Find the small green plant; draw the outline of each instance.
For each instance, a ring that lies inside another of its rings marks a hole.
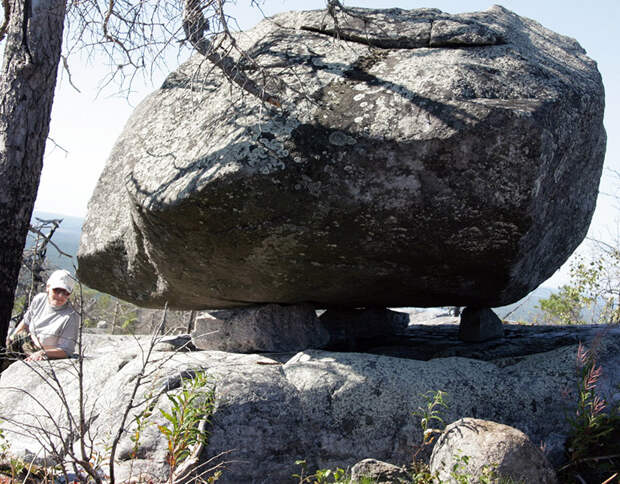
[[[21,459],[13,457],[9,454],[10,449],[10,445],[7,441],[3,429],[0,428],[0,461],[2,464],[0,467],[0,473],[8,472],[10,475],[10,482],[18,482],[26,469],[26,463]]]
[[[121,325],[122,330],[128,333],[132,333],[135,331],[135,327],[138,321],[136,316],[132,315],[125,319]]]
[[[347,484],[350,482],[350,478],[347,472],[341,468],[337,468],[336,470],[326,469],[319,469],[311,474],[307,474],[307,460],[297,460],[294,464],[301,466],[300,474],[292,474],[294,478],[298,479],[298,484],[326,484],[330,483],[335,484]],[[362,484],[370,484],[370,482],[363,482]]]
[[[448,393],[441,390],[429,391],[422,395],[425,401],[425,406],[419,406],[417,410],[412,414],[420,418],[420,424],[423,435],[422,442],[417,447],[413,456],[411,468],[412,483],[425,484],[435,482],[439,482],[437,476],[431,472],[428,464],[420,456],[421,452],[428,448],[433,442],[437,434],[440,434],[445,426],[445,422],[442,416],[443,412],[449,408],[445,400]],[[435,428],[437,423],[440,428]]]
[[[140,442],[142,434],[146,427],[151,424],[150,417],[152,416],[154,404],[152,392],[149,392],[145,397],[145,401],[152,402],[146,408],[134,417],[135,428],[134,428],[132,433],[129,437],[133,444],[130,456],[133,459],[137,458],[138,451],[140,446]]]
[[[434,482],[440,484],[441,481],[435,475],[430,472],[430,468],[428,464],[420,460],[414,460],[410,468],[411,482],[417,484],[430,484]]]
[[[175,394],[170,393],[166,394],[171,406],[169,413],[160,408],[161,415],[168,421],[170,425],[158,425],[158,429],[166,437],[168,449],[167,460],[171,470],[171,476],[182,461],[190,455],[194,446],[200,443],[206,444],[208,436],[207,432],[200,430],[199,422],[206,420],[213,414],[215,396],[213,388],[208,388],[209,380],[205,372],[197,372],[190,378],[182,379],[181,388],[179,392]]]
[[[445,426],[445,423],[441,415],[443,411],[448,409],[445,399],[447,393],[443,391],[439,390],[434,392],[430,391],[423,395],[426,402],[425,407],[419,407],[413,414],[420,417],[420,423],[423,433],[423,440],[422,445],[426,446],[432,443],[436,434],[440,434]],[[440,423],[441,429],[433,427],[433,423]]]
[[[480,475],[475,477],[466,470],[471,457],[460,453],[455,456],[455,462],[452,467],[450,475],[453,480],[458,484],[468,484],[472,483],[483,484],[507,484],[515,482],[512,479],[499,476],[497,472],[497,464],[488,465],[484,465],[481,470]]]

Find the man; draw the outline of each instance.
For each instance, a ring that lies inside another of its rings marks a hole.
[[[69,272],[65,270],[57,270],[51,274],[48,280],[45,293],[41,293],[34,297],[26,313],[14,332],[8,336],[6,341],[7,353],[17,356],[28,355],[25,361],[33,361],[68,358],[73,354],[78,333],[79,325],[79,316],[68,301],[70,295],[73,290],[75,281]]]

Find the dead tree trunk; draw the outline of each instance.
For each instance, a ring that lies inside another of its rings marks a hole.
[[[65,12],[65,0],[8,0],[10,16],[5,41],[4,60],[0,77],[0,344],[4,343],[10,319],[23,249],[38,188],[46,139],[48,135],[51,111],[61,50]]]

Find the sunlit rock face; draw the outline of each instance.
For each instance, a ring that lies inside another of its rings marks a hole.
[[[220,71],[198,55],[180,67],[135,110],[113,150],[90,203],[79,252],[79,277],[88,285],[145,306],[168,305],[181,308],[229,308],[259,303],[313,303],[319,306],[498,306],[516,301],[549,277],[584,239],[594,208],[605,148],[603,85],[595,64],[575,40],[554,33],[497,5],[484,12],[450,15],[434,9],[355,10],[339,14],[337,27],[325,11],[285,13],[264,21],[250,31],[238,35],[238,44],[265,70],[258,72],[248,60],[241,60],[244,71],[282,99],[282,109],[275,109],[229,85]]]

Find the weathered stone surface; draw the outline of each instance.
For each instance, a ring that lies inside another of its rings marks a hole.
[[[461,482],[452,476],[455,464],[461,474],[471,476],[475,482],[484,474],[485,468],[494,472],[497,476],[512,479],[516,482],[548,484],[557,484],[555,473],[543,454],[523,432],[509,426],[475,418],[464,418],[453,423],[445,429],[434,447],[430,462],[431,472],[437,473],[442,482],[453,484]],[[463,456],[468,458],[466,463],[462,460]]]
[[[149,376],[137,395],[138,401],[149,395],[156,397],[150,424],[143,429],[136,463],[130,460],[136,418],[143,406],[130,411],[128,430],[119,443],[118,475],[127,478],[133,465],[155,474],[155,481],[166,480],[166,443],[155,425],[167,423],[158,409],[170,409],[165,393],[178,391],[180,377],[202,369],[210,375],[215,388],[216,408],[211,422],[209,443],[202,457],[207,459],[230,450],[222,459],[230,462],[219,483],[255,482],[288,483],[296,468],[294,460],[306,458],[310,469],[346,467],[370,456],[399,466],[410,462],[413,445],[421,441],[421,429],[413,411],[425,405],[424,392],[442,390],[448,392],[445,421],[449,423],[466,416],[504,423],[522,431],[534,442],[556,441],[570,429],[566,417],[574,408],[577,396],[569,390],[576,388],[576,343],[553,351],[496,362],[454,357],[423,361],[367,354],[309,351],[291,355],[243,355],[211,351],[154,353],[145,374]],[[136,377],[143,372],[142,361],[145,354],[131,337],[87,335],[89,356],[85,362],[88,436],[95,438],[95,450],[103,457],[108,456],[110,438],[116,430]],[[54,433],[58,429],[44,416],[48,415],[65,424],[67,412],[59,405],[58,395],[21,361],[10,366],[0,377],[1,424],[11,448],[21,455],[46,457],[35,437],[43,435],[38,425]],[[611,406],[620,404],[617,387],[620,382],[620,329],[615,328],[599,339],[598,358],[604,370],[598,387]],[[39,368],[53,368],[63,385],[72,415],[77,416],[78,388],[74,370],[68,371],[71,361],[52,361]],[[39,415],[41,423],[25,429]]]
[[[183,65],[137,108],[112,152],[89,206],[79,253],[79,277],[89,285],[143,305],[195,308],[225,308],[262,303],[313,302],[323,306],[499,306],[519,299],[552,274],[584,238],[594,207],[605,147],[603,86],[596,66],[576,41],[550,31],[497,5],[486,12],[450,15],[434,10],[356,10],[367,22],[342,14],[337,44],[333,24],[324,11],[287,13],[266,21],[238,37],[239,45],[282,82],[282,111],[263,109],[255,98],[232,91],[219,72],[198,57]]]
[[[191,338],[198,349],[247,353],[252,352],[283,352],[300,351],[309,348],[322,348],[330,341],[329,333],[317,317],[314,308],[307,304],[285,306],[270,304],[245,308],[204,312],[196,318],[195,329]]]
[[[503,323],[495,313],[490,308],[476,308],[466,307],[463,311],[460,317],[459,335],[459,339],[466,342],[480,342],[492,339],[500,338],[504,335]]]
[[[458,357],[471,358],[486,361],[505,362],[508,366],[520,361],[523,356],[550,351],[563,347],[594,341],[598,338],[610,334],[612,338],[620,338],[620,328],[603,325],[565,326],[538,326],[513,323],[504,324],[504,338],[475,343],[463,342],[459,337],[459,318],[441,318],[445,324],[420,324],[410,325],[402,336],[377,338],[375,344],[354,350],[421,360],[450,357]]]
[[[402,468],[389,463],[384,462],[369,458],[356,463],[351,469],[351,482],[360,482],[362,478],[371,478],[373,483],[382,484],[400,484],[411,480],[409,474]]]

